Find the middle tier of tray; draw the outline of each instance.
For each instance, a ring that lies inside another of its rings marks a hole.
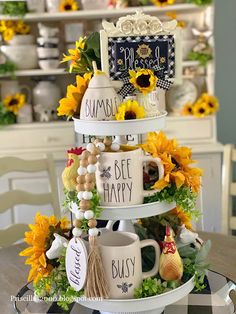
[[[154,203],[150,203],[138,205],[113,207],[107,206],[101,206],[103,209],[102,213],[99,219],[104,220],[127,220],[141,218],[149,217],[159,215],[167,212],[175,208],[176,207],[176,203],[174,202],[170,203],[164,202],[152,202]]]
[[[107,136],[132,135],[145,134],[145,133],[157,131],[164,129],[166,122],[167,111],[163,111],[159,116],[149,118],[130,120],[124,120],[120,121],[112,120],[108,121],[86,120],[79,119],[74,117],[74,124],[75,132],[80,134],[84,134],[94,136]]]

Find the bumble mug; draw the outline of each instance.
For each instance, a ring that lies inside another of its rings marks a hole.
[[[123,146],[121,152],[101,152],[98,161],[96,175],[96,182],[97,190],[101,198],[101,205],[108,206],[126,206],[142,204],[145,196],[153,195],[158,190],[145,191],[143,188],[143,167],[145,162],[154,162],[158,168],[159,180],[164,176],[164,169],[159,158],[155,158],[151,156],[146,156],[141,148]]]
[[[134,297],[134,289],[139,287],[143,279],[154,276],[158,273],[160,253],[160,248],[157,242],[151,239],[140,241],[138,235],[132,233],[115,231],[117,232],[105,232],[98,237],[98,243],[100,250],[105,273],[106,278],[109,290],[109,298],[118,299],[126,299]],[[152,270],[147,272],[142,272],[142,266],[141,249],[147,246],[152,246],[155,250],[155,264]]]

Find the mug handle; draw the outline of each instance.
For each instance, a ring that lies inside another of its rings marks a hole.
[[[158,273],[159,269],[160,251],[160,247],[158,243],[154,240],[150,239],[148,239],[140,241],[140,248],[143,248],[148,246],[152,246],[155,250],[155,262],[154,266],[151,270],[147,272],[143,272],[142,274],[142,278],[145,279],[149,277],[155,276]]]
[[[26,93],[26,99],[27,103],[31,104],[31,92],[30,88],[26,85],[20,85],[20,88],[23,93],[25,89],[26,92],[25,95]]]
[[[144,156],[143,159],[143,163],[146,162],[155,162],[158,167],[159,177],[159,179],[162,179],[164,176],[164,167],[161,162],[160,158],[156,157],[148,156]],[[155,189],[151,190],[143,190],[143,196],[146,197],[154,195],[155,193],[159,191],[158,189]]]

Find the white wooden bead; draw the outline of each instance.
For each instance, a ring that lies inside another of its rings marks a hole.
[[[82,200],[83,199],[83,195],[84,191],[79,191],[81,192],[78,192],[77,196],[78,200]]]
[[[121,150],[120,149],[120,145],[118,143],[114,142],[113,142],[111,146],[111,150],[116,152],[117,151]]]
[[[80,210],[75,214],[76,219],[81,220],[85,219],[84,218],[84,212]]]
[[[89,236],[97,236],[99,232],[98,228],[93,228],[89,229]]]
[[[88,152],[89,150],[90,153],[94,150],[95,146],[93,143],[89,143],[86,148]]]
[[[78,174],[81,175],[85,175],[87,173],[87,169],[84,167],[80,166],[77,171]]]
[[[84,191],[86,192],[83,192],[83,198],[84,200],[88,200],[92,199],[93,195],[93,193],[88,191]]]
[[[85,210],[84,217],[85,219],[89,220],[93,218],[94,216],[94,212],[91,210],[87,210],[86,212]]]
[[[105,151],[105,144],[102,142],[100,142],[96,144],[96,146],[101,152]]]
[[[89,173],[95,173],[96,171],[96,166],[91,164],[89,166],[88,164],[87,171]]]
[[[73,228],[72,233],[74,237],[80,237],[81,236],[83,231],[81,230],[83,229],[77,228]]]

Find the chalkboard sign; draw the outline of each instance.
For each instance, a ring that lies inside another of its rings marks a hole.
[[[110,73],[110,77],[115,80],[119,79],[123,74],[128,73],[129,69],[145,68],[154,69],[155,74],[160,78],[165,79],[175,78],[175,43],[173,35],[157,35],[155,36],[119,37],[114,38],[110,37],[108,40],[108,56]]]
[[[123,78],[128,76],[128,69],[136,70],[138,68],[146,68],[154,70],[159,79],[181,82],[182,74],[180,33],[175,20],[162,23],[157,17],[146,15],[139,11],[134,15],[130,15],[120,18],[115,25],[106,21],[103,22],[103,29],[100,33],[101,37],[101,52],[102,70],[108,73],[112,80],[121,82]]]

